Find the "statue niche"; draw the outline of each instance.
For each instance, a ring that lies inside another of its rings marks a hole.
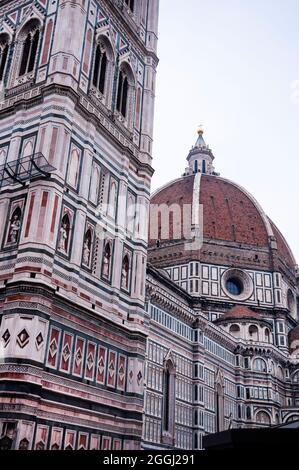
[[[83,264],[87,266],[91,265],[90,264],[91,253],[92,237],[91,231],[89,228],[86,233],[85,233],[83,245]]]
[[[18,242],[21,226],[21,222],[22,212],[20,207],[17,207],[13,212],[10,221],[7,243],[10,244],[15,244]]]
[[[60,230],[59,241],[58,247],[62,252],[67,253],[68,251],[70,235],[70,220],[68,214],[65,214],[62,219]]]

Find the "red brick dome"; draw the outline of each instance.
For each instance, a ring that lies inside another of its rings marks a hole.
[[[171,182],[155,192],[151,198],[152,209],[156,205],[165,205],[169,206],[176,205],[181,209],[181,228],[178,221],[174,221],[174,217],[170,212],[169,219],[169,235],[165,238],[161,232],[162,220],[150,218],[150,228],[149,247],[155,248],[157,239],[161,237],[160,247],[169,248],[163,254],[164,259],[172,255],[169,251],[171,245],[178,246],[179,242],[186,239],[183,228],[183,206],[190,205],[194,209],[194,204],[201,204],[203,208],[203,236],[204,244],[201,250],[201,255],[205,254],[205,250],[211,250],[215,254],[215,245],[223,245],[222,256],[230,259],[235,248],[235,256],[236,260],[242,256],[239,249],[244,249],[260,251],[260,255],[255,254],[255,258],[265,269],[270,267],[273,259],[273,251],[286,267],[293,271],[295,264],[295,260],[287,243],[282,235],[274,224],[266,215],[255,199],[244,189],[238,185],[224,178],[208,174],[196,175],[192,174],[178,179]],[[158,223],[158,237],[153,236],[154,231],[152,224]],[[226,243],[230,248],[225,256],[225,249]],[[153,255],[150,250],[150,259],[159,253]],[[243,260],[243,265],[249,264],[245,262],[246,256]],[[222,263],[227,264],[223,258]],[[191,256],[194,260],[194,252]],[[222,262],[218,258],[217,262]]]

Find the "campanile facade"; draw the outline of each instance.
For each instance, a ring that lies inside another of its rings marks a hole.
[[[157,50],[158,0],[64,0],[3,1],[0,10],[0,319],[0,424],[3,448],[34,449],[139,449],[141,440],[146,337],[144,326],[144,305],[147,246],[147,218],[152,170],[151,162]]]

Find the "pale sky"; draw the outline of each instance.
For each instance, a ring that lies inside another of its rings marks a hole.
[[[205,141],[212,149],[215,157],[214,166],[221,175],[238,183],[251,192],[284,235],[299,264],[299,247],[297,231],[299,196],[298,182],[299,172],[299,0],[160,0],[159,55],[160,62],[158,67],[155,117],[153,190],[182,174],[186,165],[186,157],[197,136],[196,131],[198,125],[203,123]]]

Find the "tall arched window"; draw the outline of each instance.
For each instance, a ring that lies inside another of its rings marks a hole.
[[[229,329],[229,333],[235,337],[238,338],[240,337],[240,327],[236,324],[232,324],[234,325],[231,325]]]
[[[107,67],[107,56],[106,51],[102,44],[98,43],[96,50],[95,59],[94,71],[93,80],[93,84],[98,91],[100,91],[100,93],[104,94],[105,88],[106,77]]]
[[[9,39],[7,35],[5,34],[1,34],[0,37],[0,82],[4,79],[4,75],[8,56],[9,44]]]
[[[121,69],[119,72],[118,86],[117,101],[116,109],[121,113],[123,117],[127,117],[127,111],[128,89],[128,78],[126,74]]]
[[[264,411],[259,411],[256,415],[256,422],[259,423],[267,425],[270,425],[271,423],[271,419],[269,415],[269,414]]]
[[[134,117],[135,105],[136,81],[134,73],[129,63],[124,61],[120,65],[118,74],[117,89],[116,103],[115,104],[116,110],[115,110],[118,115],[119,120],[125,124],[128,129],[133,130]]]
[[[165,360],[163,383],[163,434],[166,439],[162,441],[167,443],[170,436],[173,438],[174,434],[175,416],[175,380],[176,374],[175,369],[175,365],[171,357]]]
[[[249,336],[249,338],[253,340],[254,341],[258,341],[258,330],[257,326],[253,325],[250,325],[248,330]]]
[[[198,160],[195,160],[194,165],[194,172],[197,173],[198,173]]]
[[[259,358],[258,358],[253,361],[253,370],[259,371],[262,372],[267,372],[267,365],[266,363],[263,359]]]
[[[19,76],[24,75],[33,71],[35,64],[40,34],[39,28],[37,26],[33,26],[29,31],[27,35],[23,44],[21,59],[21,63],[19,71]]]
[[[271,343],[270,342],[270,332],[268,328],[265,328],[264,332],[265,336],[265,342]]]

